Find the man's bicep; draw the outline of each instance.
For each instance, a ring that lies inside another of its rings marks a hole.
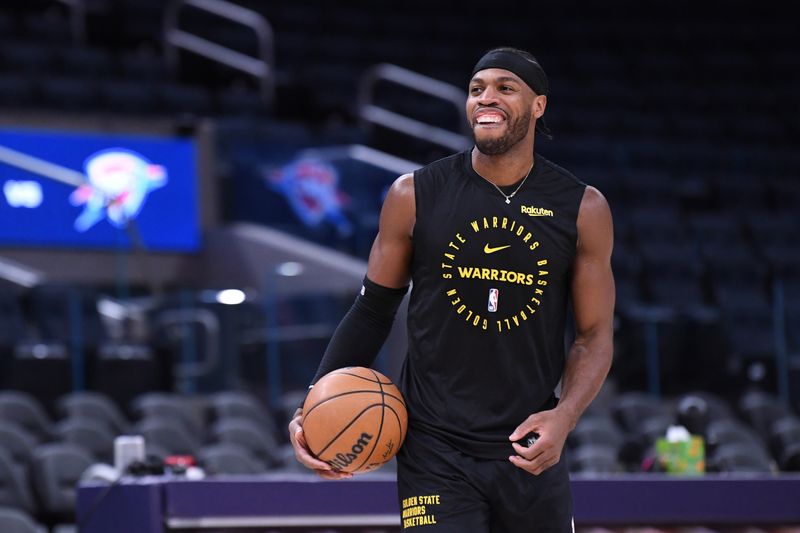
[[[397,179],[389,190],[381,211],[378,234],[375,239],[369,257],[367,276],[373,282],[386,287],[397,288],[408,285],[410,276],[410,264],[412,252],[412,235],[415,219],[415,207],[413,175],[409,174]]]
[[[577,335],[591,335],[600,331],[610,331],[613,324],[613,316],[615,301],[615,288],[610,259],[613,246],[613,226],[610,210],[604,197],[595,189],[589,188],[585,194],[578,220],[579,240],[573,271],[572,288],[572,295]]]

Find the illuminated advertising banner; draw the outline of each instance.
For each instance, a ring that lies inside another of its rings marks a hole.
[[[180,138],[116,135],[87,133],[0,129],[0,246],[31,247],[58,247],[104,249],[130,249],[137,239],[145,250],[184,252],[197,251],[200,246],[197,173],[194,141]]]

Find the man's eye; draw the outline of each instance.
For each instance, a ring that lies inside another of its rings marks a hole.
[[[481,89],[480,87],[472,87],[470,90],[471,94],[476,94],[480,93]]]

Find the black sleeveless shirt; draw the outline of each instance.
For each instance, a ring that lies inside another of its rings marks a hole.
[[[473,171],[470,149],[433,163],[415,172],[416,221],[413,233],[412,288],[408,312],[409,345],[400,380],[408,407],[410,430],[427,432],[443,438],[465,453],[479,458],[506,459],[513,451],[508,440],[510,433],[532,413],[555,406],[554,391],[563,372],[565,358],[564,331],[571,270],[577,242],[576,220],[585,185],[563,169],[536,154],[534,169],[508,204],[496,188]]]

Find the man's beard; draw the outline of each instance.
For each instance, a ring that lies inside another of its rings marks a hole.
[[[476,146],[481,153],[492,156],[504,154],[523,139],[527,135],[531,120],[532,113],[529,111],[516,119],[509,123],[506,134],[499,138],[485,139],[479,141],[473,127],[473,135]]]

